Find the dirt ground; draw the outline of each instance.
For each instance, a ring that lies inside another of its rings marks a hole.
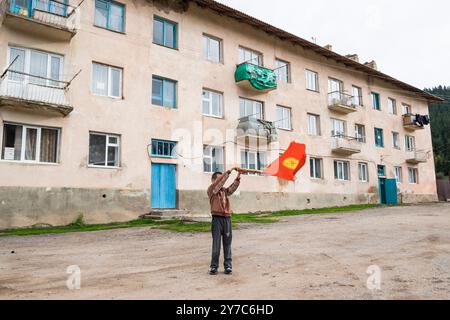
[[[213,276],[207,274],[210,256],[210,234],[186,234],[142,228],[67,234],[0,238],[0,299],[206,299],[438,299],[450,299],[450,204],[427,205],[366,210],[359,212],[313,215],[284,218],[279,223],[264,225],[242,225],[233,232],[233,256],[234,274]],[[69,290],[65,284],[69,276],[66,272],[70,265],[78,265],[81,271],[81,289]],[[369,275],[366,270],[379,267],[381,271],[380,289],[370,290],[366,285]]]

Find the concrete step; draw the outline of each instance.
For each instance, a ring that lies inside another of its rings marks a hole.
[[[141,219],[149,219],[164,220],[177,219],[181,219],[186,216],[190,213],[188,210],[166,209],[162,209],[164,210],[151,210],[150,212],[140,216]]]

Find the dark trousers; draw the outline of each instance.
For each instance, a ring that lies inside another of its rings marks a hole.
[[[224,257],[224,268],[232,268],[232,255],[231,251],[232,235],[232,230],[231,217],[212,216],[212,221],[211,229],[212,235],[212,251],[211,268],[217,269],[219,264],[219,260],[221,248],[221,240],[223,241]]]

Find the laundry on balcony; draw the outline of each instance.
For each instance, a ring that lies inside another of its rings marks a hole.
[[[424,129],[424,127],[430,124],[430,118],[428,115],[412,114],[407,114],[403,115],[403,124],[406,129],[415,130],[420,129]]]
[[[262,67],[254,64],[248,63],[243,63],[238,65],[235,72],[235,81],[240,85],[247,89],[252,89],[261,92],[266,92],[274,90],[277,88],[277,81],[276,74],[273,70]]]

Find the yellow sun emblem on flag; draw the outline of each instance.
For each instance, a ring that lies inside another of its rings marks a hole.
[[[288,169],[295,170],[299,164],[299,160],[295,158],[291,157],[289,157],[282,162],[283,166],[287,167]]]

